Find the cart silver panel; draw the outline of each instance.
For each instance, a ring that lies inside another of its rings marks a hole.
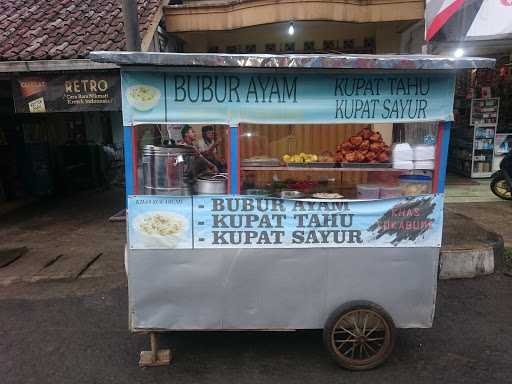
[[[439,248],[319,248],[315,249],[277,249],[167,250],[128,250],[127,264],[129,290],[131,329],[137,331],[153,329],[168,330],[290,329],[308,329],[323,328],[326,318],[339,306],[352,300],[369,300],[382,306],[392,317],[398,328],[423,328],[432,326],[435,307]]]

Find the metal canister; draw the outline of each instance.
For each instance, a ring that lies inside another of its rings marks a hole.
[[[196,157],[194,149],[190,147],[177,145],[173,146],[160,146],[146,145],[143,151],[143,177],[144,193],[154,195],[166,195],[185,196],[192,195],[194,179],[193,171],[194,161]]]
[[[221,195],[227,193],[227,174],[216,174],[214,175],[204,175],[199,177],[196,182],[196,193],[200,195]]]

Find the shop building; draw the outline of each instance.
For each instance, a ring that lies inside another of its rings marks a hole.
[[[326,53],[376,54],[400,53],[405,33],[424,18],[424,1],[393,0],[388,2],[374,1],[361,1],[349,2],[336,0],[328,2],[293,0],[288,1],[260,0],[225,1],[173,1],[162,9],[166,30],[175,42],[178,51],[189,53],[211,53],[244,54],[260,53],[271,54],[303,54]],[[291,154],[299,150],[296,144],[304,130],[277,126],[262,126],[255,124],[244,124],[241,128],[242,135],[241,150],[249,157],[256,155],[267,145],[279,146],[279,152]],[[325,126],[326,132],[335,136],[319,134],[320,142],[311,143],[304,151],[322,153],[332,142],[345,138],[344,133],[336,137],[334,128]],[[373,129],[380,132],[386,140],[390,141],[393,135],[393,124],[372,124]],[[419,124],[417,131],[424,135],[433,135],[433,126]],[[359,174],[345,173],[344,178],[354,184],[361,181]],[[288,140],[282,140],[283,132],[287,130]],[[223,126],[215,128],[222,137]],[[196,128],[196,136],[201,137],[201,128]],[[352,133],[358,132],[358,127],[350,127]],[[408,135],[413,130],[403,131]]]
[[[0,201],[60,193],[68,194],[83,189],[100,187],[113,182],[123,182],[123,136],[121,113],[119,68],[115,65],[94,63],[86,58],[91,50],[123,50],[125,43],[120,2],[92,0],[80,1],[2,1],[2,13],[0,17],[0,79]],[[161,0],[138,0],[138,7],[142,49],[146,51],[166,50],[167,41],[161,25],[162,5]]]
[[[425,25],[425,33],[430,53],[457,56],[482,56],[496,59],[496,67],[492,70],[474,70],[470,73],[460,74],[457,79],[456,88],[456,96],[454,105],[455,120],[450,149],[449,170],[473,178],[489,178],[493,172],[499,169],[499,164],[504,154],[510,150],[507,140],[512,136],[512,2],[507,0],[497,1],[485,0],[466,2],[430,0],[426,2]]]
[[[424,5],[423,1],[393,0],[389,2],[369,1],[346,2],[337,0],[328,2],[304,1],[249,0],[245,1],[177,1],[163,8],[166,29],[175,38],[183,52],[238,53],[306,53],[332,52],[345,53],[400,53],[402,33],[423,18]]]

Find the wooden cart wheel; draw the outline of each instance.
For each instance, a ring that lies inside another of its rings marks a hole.
[[[380,365],[388,358],[392,351],[395,343],[396,329],[390,316],[379,306],[373,303],[365,301],[353,301],[339,307],[328,319],[324,328],[323,335],[325,345],[331,356],[338,364],[344,368],[352,370],[366,370],[374,368]]]

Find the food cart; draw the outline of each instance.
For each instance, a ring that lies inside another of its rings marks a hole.
[[[455,70],[494,66],[493,60],[473,58],[456,59],[428,56],[260,55],[94,52],[93,60],[121,64],[126,177],[128,243],[126,253],[131,331],[151,333],[151,351],[141,353],[141,365],[168,364],[171,352],[158,349],[156,332],[191,330],[279,330],[322,329],[326,348],[337,363],[349,369],[364,370],[380,365],[393,350],[396,328],[429,328],[433,323],[443,220],[443,194],[453,105]]]

